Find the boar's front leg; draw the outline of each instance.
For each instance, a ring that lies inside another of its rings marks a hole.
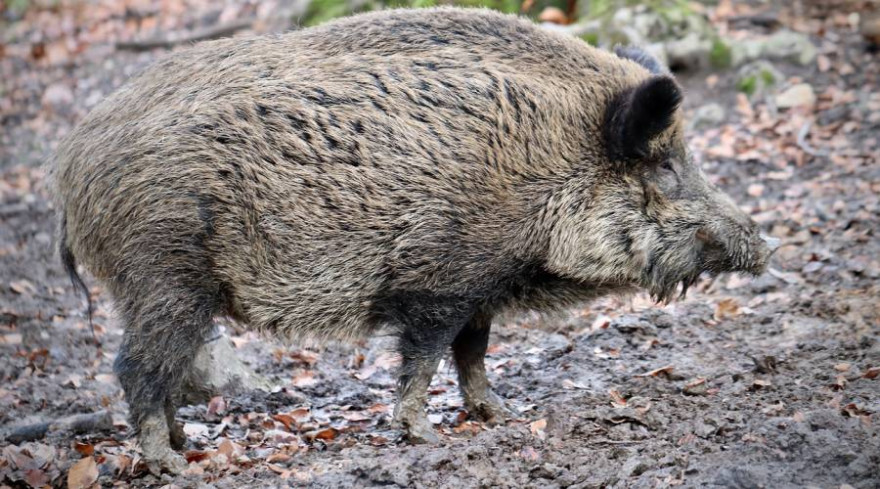
[[[424,294],[397,295],[392,302],[393,307],[386,312],[392,314],[392,319],[401,326],[398,347],[402,357],[402,363],[398,389],[398,401],[394,414],[394,422],[404,429],[408,440],[415,443],[437,443],[439,439],[425,413],[427,390],[440,361],[446,353],[455,337],[473,314],[473,307],[467,302],[454,298],[440,298]]]
[[[465,402],[465,406],[470,414],[482,420],[494,423],[502,422],[511,415],[504,403],[492,390],[487,379],[484,361],[487,348],[491,324],[491,316],[483,313],[478,313],[457,335],[452,345],[453,353],[459,377],[459,385]]]

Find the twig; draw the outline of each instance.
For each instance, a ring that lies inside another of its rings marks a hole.
[[[94,413],[76,415],[49,422],[42,422],[13,428],[5,438],[7,442],[15,444],[42,439],[50,432],[62,432],[67,431],[78,434],[85,434],[113,430],[113,420],[109,411],[104,410]]]
[[[240,19],[227,23],[196,30],[188,34],[178,36],[166,37],[160,37],[142,40],[122,41],[116,43],[115,47],[119,50],[144,51],[159,48],[169,49],[177,45],[228,36],[240,30],[248,28],[252,26],[256,19],[252,18]]]
[[[804,152],[813,156],[828,156],[829,152],[822,150],[813,149],[806,140],[806,138],[812,126],[812,121],[806,121],[801,128],[797,136],[797,143]]]

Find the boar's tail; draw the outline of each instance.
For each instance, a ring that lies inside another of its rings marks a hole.
[[[59,248],[60,256],[62,264],[72,283],[75,291],[82,292],[86,298],[88,321],[93,339],[96,345],[101,346],[95,333],[93,318],[93,305],[88,288],[77,271],[76,260],[68,245],[66,217],[61,221]]]

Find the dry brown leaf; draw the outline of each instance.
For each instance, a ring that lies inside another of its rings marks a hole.
[[[542,22],[546,22],[563,25],[567,25],[569,22],[569,20],[565,13],[560,9],[556,7],[547,7],[539,14],[538,20]]]
[[[674,365],[669,365],[656,369],[655,369],[643,374],[638,374],[634,377],[656,377],[662,374],[666,376],[672,373],[674,369]]]
[[[530,423],[530,429],[533,434],[538,434],[538,432],[545,430],[547,425],[547,420],[543,418]]]
[[[609,390],[609,394],[612,399],[612,405],[619,407],[626,407],[627,403],[626,399],[621,395],[619,391],[615,389]]]
[[[93,458],[90,456],[80,460],[73,465],[69,470],[67,478],[67,484],[69,489],[83,489],[92,487],[97,480],[99,473],[97,465]]]
[[[367,421],[373,418],[367,414],[363,411],[349,411],[342,414],[343,418],[351,422],[358,422]]]
[[[293,359],[310,367],[314,365],[319,359],[319,354],[317,353],[304,350],[290,352],[289,356]]]
[[[524,459],[530,461],[535,461],[539,460],[540,456],[538,452],[534,448],[530,446],[525,446],[520,452],[520,456]]]
[[[31,295],[35,293],[36,289],[34,285],[30,282],[26,280],[21,280],[10,282],[9,286],[12,291],[18,294],[23,295]]]
[[[373,414],[387,413],[390,409],[388,405],[380,403],[376,403],[368,408],[367,411]]]
[[[87,443],[77,441],[74,445],[74,449],[79,453],[84,456],[90,456],[94,454],[94,445]]]
[[[189,464],[195,462],[197,463],[210,458],[210,453],[205,451],[195,450],[189,450],[184,453],[184,457]]]
[[[275,462],[285,463],[291,460],[293,458],[289,454],[283,453],[275,453],[266,458],[266,463],[277,463]]]
[[[337,437],[338,431],[334,428],[327,428],[325,429],[309,434],[311,435],[307,435],[309,439],[317,439],[325,441],[331,441]]]
[[[869,379],[874,379],[880,376],[880,367],[873,367],[868,369],[867,369],[865,373],[863,375],[864,378]]]
[[[311,386],[317,384],[315,377],[314,371],[309,370],[305,370],[294,376],[292,380],[292,384],[297,387],[306,387]]]
[[[727,318],[735,317],[741,313],[740,307],[736,300],[732,298],[726,298],[718,302],[713,316],[716,321],[720,321]]]
[[[216,396],[211,398],[208,404],[207,409],[207,415],[212,416],[225,413],[227,407],[225,399],[221,396]]]
[[[279,414],[272,415],[272,419],[279,422],[284,425],[285,429],[289,431],[295,431],[294,429],[297,425],[297,421],[293,417],[288,414],[278,413]]]
[[[457,434],[468,432],[473,435],[475,435],[480,432],[482,428],[480,424],[476,422],[470,421],[466,421],[461,423],[454,427],[452,431]]]
[[[31,487],[37,488],[38,487],[45,487],[50,485],[50,479],[48,475],[43,470],[37,469],[31,469],[24,472],[24,479],[27,484]]]
[[[834,369],[840,372],[848,372],[851,366],[849,363],[843,362],[844,363],[835,364]]]

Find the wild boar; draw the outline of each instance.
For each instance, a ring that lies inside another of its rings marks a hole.
[[[655,59],[634,48],[609,53],[515,17],[483,10],[439,9],[372,12],[284,35],[213,41],[164,57],[95,108],[58,148],[52,170],[60,222],[60,250],[65,267],[75,279],[77,260],[107,287],[126,331],[115,364],[145,456],[153,470],[181,471],[187,464],[172,448],[182,448],[186,438],[174,420],[174,394],[217,315],[227,315],[252,328],[285,338],[354,339],[386,327],[396,333],[402,362],[395,419],[412,441],[432,442],[438,439],[425,415],[426,389],[442,356],[451,348],[467,410],[482,419],[502,418],[506,409],[487,383],[484,360],[492,317],[510,308],[553,310],[603,295],[645,289],[661,302],[678,296],[704,272],[764,272],[771,250],[754,222],[706,179],[689,154],[683,135],[680,87]]]

